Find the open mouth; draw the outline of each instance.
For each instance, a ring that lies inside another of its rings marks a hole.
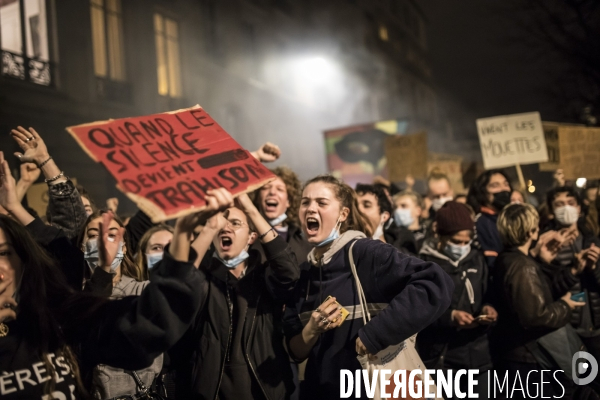
[[[270,212],[276,211],[279,203],[276,200],[272,199],[267,199],[265,202],[265,211]]]
[[[318,231],[320,226],[319,221],[315,218],[310,217],[306,219],[306,223],[307,231],[310,234],[316,234]]]
[[[225,251],[227,251],[231,248],[232,244],[232,238],[226,236],[222,236],[221,239],[221,248]]]

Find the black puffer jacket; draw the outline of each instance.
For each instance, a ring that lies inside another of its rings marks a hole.
[[[421,251],[420,258],[425,261],[437,264],[450,276],[454,284],[454,290],[450,307],[439,319],[419,333],[417,337],[418,352],[428,368],[439,368],[446,367],[464,369],[476,368],[481,369],[490,369],[492,364],[487,333],[488,326],[480,326],[476,328],[459,330],[453,323],[451,317],[453,309],[467,312],[474,316],[480,315],[483,307],[488,301],[488,269],[483,253],[474,248],[462,259],[456,263],[426,243]]]
[[[497,326],[492,332],[492,348],[500,359],[521,362],[536,363],[535,359],[524,345],[568,324],[572,316],[571,311],[567,304],[562,300],[554,301],[550,287],[550,283],[546,279],[541,269],[532,257],[524,254],[519,250],[514,248],[502,252],[496,260],[494,269],[492,272],[494,289],[496,296],[496,306],[499,316]]]
[[[262,265],[258,251],[251,250],[246,273],[239,281],[216,259],[200,267],[200,273],[203,278],[202,284],[197,287],[204,297],[195,321],[181,341],[169,352],[171,363],[177,374],[177,397],[185,399],[214,399],[218,397],[228,354],[234,349],[240,349],[254,379],[260,385],[256,392],[248,393],[248,398],[285,399],[293,392],[292,375],[288,356],[284,348],[282,322],[283,304],[292,294],[300,273],[294,254],[282,238],[279,237],[263,245],[268,261]],[[238,326],[236,330],[242,332],[241,343],[232,343],[233,322],[230,315],[238,315],[236,321],[242,321],[243,327]],[[236,301],[231,301],[235,294]]]

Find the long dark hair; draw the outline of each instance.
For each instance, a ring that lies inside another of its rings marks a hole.
[[[131,241],[127,230],[125,230],[125,234],[123,236],[123,240],[126,250],[123,260],[121,263],[121,273],[123,276],[127,276],[139,281],[143,280],[142,274],[137,267],[134,260],[134,256],[136,249],[131,248],[129,244]],[[77,246],[81,249],[87,231],[87,227],[91,221],[97,218],[101,218],[103,214],[109,212],[109,210],[97,210],[88,217],[78,237]],[[113,219],[117,222],[120,227],[125,227],[125,226],[121,219],[117,216],[113,214]]]
[[[506,179],[509,184],[510,190],[512,194],[512,186],[508,177],[502,170],[495,169],[486,171],[477,177],[470,187],[467,197],[467,204],[471,206],[477,214],[481,211],[481,207],[489,206],[488,193],[486,188],[490,181],[492,176],[496,174],[500,174]]]
[[[63,334],[67,330],[62,322],[70,323],[74,326],[83,322],[78,317],[82,315],[89,315],[106,300],[77,292],[69,286],[63,273],[53,260],[35,241],[29,234],[24,227],[5,215],[0,215],[0,229],[4,232],[7,242],[11,244],[20,260],[22,273],[18,290],[19,299],[17,320],[21,327],[22,337],[38,354],[48,369],[50,376],[54,377],[54,367],[49,361],[47,355],[51,352],[60,352],[72,369],[81,392],[85,393],[82,383],[77,362]],[[51,378],[45,391],[50,393],[55,382]]]
[[[367,219],[359,209],[357,196],[355,191],[348,185],[331,175],[320,175],[310,180],[303,186],[303,191],[309,184],[321,182],[329,185],[333,190],[334,194],[343,207],[347,207],[350,211],[348,217],[340,226],[340,233],[343,233],[349,230],[355,230],[363,232],[367,237],[371,237],[373,233]]]

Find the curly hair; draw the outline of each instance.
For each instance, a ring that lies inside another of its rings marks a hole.
[[[270,170],[270,171],[283,181],[286,186],[287,195],[289,203],[288,209],[286,213],[287,217],[286,223],[291,223],[299,227],[299,218],[298,214],[299,210],[302,184],[296,173],[289,168],[284,166],[280,166]],[[262,207],[258,193],[260,189],[255,192],[254,202],[256,207],[263,213]]]

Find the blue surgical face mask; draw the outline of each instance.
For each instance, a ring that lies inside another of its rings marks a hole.
[[[98,266],[99,258],[99,252],[97,239],[91,239],[86,242],[84,254],[84,258],[87,262],[89,267],[92,271]],[[115,271],[116,269],[121,263],[124,257],[123,248],[123,242],[119,242],[119,248],[117,254],[115,258],[111,264],[111,270]]]
[[[279,216],[273,219],[268,221],[269,223],[272,227],[280,225],[281,223],[287,219],[287,215],[288,214],[284,213]]]
[[[165,252],[162,252],[158,253],[146,254],[147,266],[148,270],[153,269],[156,264],[163,259],[164,253]]]
[[[339,224],[340,226],[339,217],[334,227],[328,237],[321,242],[317,244],[316,243],[316,247],[321,247],[326,245],[332,242],[338,238],[340,237]]]
[[[213,252],[213,257],[216,258],[229,269],[235,269],[239,264],[243,262],[250,257],[246,250],[243,250],[239,255],[231,259],[227,260],[222,259],[215,250],[214,254]]]
[[[401,227],[408,227],[413,224],[414,220],[414,218],[411,213],[411,209],[401,208],[397,208],[394,213],[394,220],[397,225]]]
[[[457,245],[453,243],[448,242],[444,248],[443,252],[447,256],[454,261],[456,261],[460,259],[467,254],[468,254],[471,248],[471,242],[463,246]]]

